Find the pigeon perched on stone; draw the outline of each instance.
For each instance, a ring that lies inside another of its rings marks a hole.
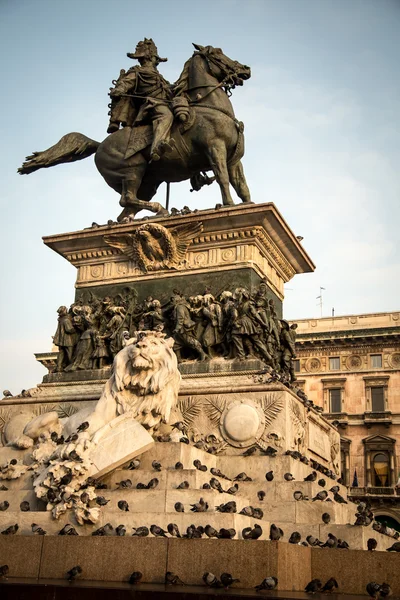
[[[205,512],[207,511],[209,506],[207,502],[202,498],[201,497],[198,503],[191,504],[191,509],[189,509],[193,512]]]
[[[36,523],[32,523],[31,525],[32,533],[36,535],[46,535],[47,532],[38,525]]]
[[[187,445],[190,444],[190,440],[186,437],[184,436],[182,437],[181,437],[179,441],[182,443],[187,444]]]
[[[323,479],[319,479],[318,482],[317,482],[320,487],[325,487],[326,485],[326,481]]]
[[[288,541],[292,544],[299,544],[301,540],[301,534],[298,532],[296,531],[292,533]]]
[[[229,513],[236,513],[237,511],[236,501],[231,501],[226,503],[215,507],[216,511],[220,512]]]
[[[394,542],[392,546],[386,549],[386,551],[393,552],[400,552],[400,542]]]
[[[235,529],[231,528],[228,529],[222,528],[219,530],[218,537],[221,539],[232,539],[235,537],[236,533]]]
[[[217,538],[218,536],[218,531],[210,525],[206,525],[204,529],[204,531],[207,537],[210,538]]]
[[[298,490],[293,493],[294,500],[295,499],[297,501],[303,500],[304,498],[304,496],[302,492]]]
[[[209,572],[205,572],[202,577],[203,581],[208,587],[215,588],[220,588],[224,586],[221,582],[214,574]]]
[[[167,537],[166,534],[166,532],[160,527],[156,525],[151,525],[150,528],[150,532],[156,537]]]
[[[128,489],[132,488],[132,483],[131,479],[127,479],[121,481],[116,484],[118,489]]]
[[[305,476],[304,481],[307,481],[312,482],[316,481],[317,477],[317,473],[318,472],[314,471],[306,477]]]
[[[130,575],[129,582],[132,585],[139,583],[143,576],[143,574],[139,571],[135,571]]]
[[[126,529],[124,525],[122,524],[120,524],[116,529],[116,535],[120,537],[121,537],[126,535]]]
[[[265,476],[266,480],[270,482],[273,481],[274,478],[273,471],[268,471],[270,472],[267,472]]]
[[[139,459],[133,459],[133,461],[132,459],[126,468],[125,466],[125,469],[130,470],[135,470],[139,468],[141,463]]]
[[[71,524],[67,523],[59,532],[58,535],[71,535],[75,536],[79,535],[75,529]]]
[[[128,503],[124,500],[120,500],[117,505],[120,510],[122,511],[129,512],[129,507]]]
[[[253,507],[253,518],[262,519],[263,517],[263,513],[262,509],[255,507]]]
[[[385,583],[382,583],[380,591],[380,597],[382,598],[386,598],[392,595],[392,590],[389,584],[384,582]]]
[[[278,527],[274,524],[271,524],[270,528],[270,532],[269,539],[273,541],[278,541],[284,535],[282,529]]]
[[[239,488],[239,487],[237,483],[235,483],[235,484],[227,489],[226,492],[227,493],[231,495],[235,495],[238,492]]]
[[[77,429],[77,432],[82,432],[86,431],[89,427],[90,426],[88,421],[84,421],[86,422],[81,423]]]
[[[329,524],[331,520],[331,517],[329,513],[323,513],[322,517],[322,521],[326,524]]]
[[[249,448],[241,455],[247,457],[251,456],[255,454],[257,450],[257,446],[254,446]]]
[[[189,488],[189,484],[188,481],[184,480],[186,481],[181,482],[177,487],[177,489],[187,489]]]
[[[1,534],[6,535],[15,535],[19,528],[19,524],[15,524],[10,526],[9,527],[1,532]]]
[[[96,497],[96,503],[100,506],[105,506],[110,502],[109,498],[108,500],[101,496],[97,496],[99,497]]]
[[[369,538],[367,541],[367,547],[368,551],[374,551],[377,547],[377,540],[373,538]],[[400,550],[400,546],[399,544],[399,548]]]
[[[181,462],[177,462],[175,465],[175,469],[178,470],[182,470],[184,468],[182,463]]]
[[[204,483],[201,488],[202,489],[211,489],[211,488],[210,484],[206,483]]]
[[[0,503],[0,511],[6,511],[9,507],[9,502],[6,500]]]
[[[8,491],[8,489],[5,485],[1,484],[0,487],[0,491]]]
[[[260,501],[263,501],[266,495],[266,492],[262,490],[261,490],[257,492],[257,496]]]
[[[0,566],[0,579],[6,579],[8,574],[9,574],[9,567],[6,563],[5,565]]]
[[[180,421],[171,425],[172,428],[178,430],[176,431],[184,432],[185,430],[185,426],[184,422]]]
[[[146,487],[146,489],[155,489],[158,485],[159,484],[159,480],[156,478],[154,478],[150,480]]]
[[[3,397],[13,397],[13,394],[9,391],[11,390],[4,390],[3,393]]]
[[[152,468],[157,471],[160,472],[162,468],[162,466],[160,462],[156,460],[153,460],[152,464]]]
[[[232,585],[235,583],[240,582],[240,579],[237,579],[233,578],[231,574],[225,572],[221,574],[220,579],[223,585],[226,590]]]
[[[267,590],[274,590],[276,587],[278,583],[278,579],[275,577],[266,577],[260,584],[255,587],[256,591]]]
[[[337,548],[338,544],[338,540],[337,537],[330,533],[328,533],[328,537],[327,541],[320,547],[326,547],[332,549]]]
[[[184,505],[180,502],[176,502],[174,506],[175,511],[178,512],[184,512]]]
[[[331,592],[335,589],[333,588],[338,588],[338,584],[335,578],[332,577],[326,582],[321,591],[324,592]]]
[[[141,482],[138,482],[136,485],[136,489],[147,489],[147,485]]]
[[[167,571],[165,575],[165,584],[168,585],[186,585],[179,577],[179,576],[170,571]]]
[[[312,498],[312,501],[325,501],[328,496],[328,492],[324,490],[323,490],[319,492],[318,492],[315,497]]]
[[[322,546],[323,544],[319,539],[311,535],[307,535],[306,539],[309,545],[313,547]]]
[[[337,486],[332,486],[329,491],[333,493],[335,493],[339,492],[340,488],[340,486],[336,485]]]
[[[215,478],[211,478],[210,483],[211,488],[215,489],[216,490],[220,493],[223,493],[224,491],[219,481]]]
[[[271,457],[276,457],[277,451],[278,450],[272,447],[273,446],[268,446],[266,450],[262,450],[261,453],[263,455]]]
[[[243,529],[242,532],[242,538],[248,540],[259,539],[261,536],[263,532],[262,528],[257,524],[255,524],[253,528],[249,527]]]
[[[366,589],[367,592],[370,597],[375,599],[375,600],[379,598],[379,594],[381,590],[381,585],[376,583],[377,582],[371,582],[367,584]]]
[[[68,581],[72,582],[73,581],[82,574],[83,571],[81,566],[77,565],[78,566],[75,566],[67,572],[67,577]]]
[[[200,539],[202,536],[204,532],[204,528],[200,526],[196,527],[193,523],[187,527],[185,537],[188,539]]]
[[[338,543],[337,548],[340,549],[348,549],[350,548],[349,545],[346,541],[339,538],[338,539]]]
[[[348,504],[348,502],[337,492],[335,493],[334,494],[334,500],[338,503],[344,504]]]
[[[320,592],[321,588],[322,588],[322,584],[321,580],[317,579],[314,579],[309,582],[305,588],[305,592],[308,593],[315,593]]]
[[[233,481],[246,482],[251,482],[252,480],[245,472],[241,472],[235,477],[234,477]]]
[[[60,481],[60,484],[65,486],[69,485],[69,484],[72,480],[72,473],[68,473],[62,477]]]
[[[149,534],[149,528],[145,526],[142,526],[137,528],[132,527],[133,531],[132,536],[139,537],[147,537]]]
[[[167,527],[168,532],[171,536],[175,537],[180,538],[182,537],[179,530],[178,525],[173,523],[169,523]]]

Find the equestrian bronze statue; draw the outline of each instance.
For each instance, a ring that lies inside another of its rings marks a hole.
[[[182,73],[175,84],[169,84],[158,71],[158,64],[167,60],[159,58],[156,46],[151,39],[146,39],[137,45],[135,52],[127,55],[140,63],[121,73],[110,90],[110,119],[107,138],[100,143],[79,133],[68,133],[59,142],[47,150],[29,155],[18,172],[24,174],[59,164],[80,160],[94,154],[97,168],[109,186],[121,195],[120,204],[123,209],[117,221],[132,219],[141,209],[149,210],[162,217],[169,212],[157,202],[151,202],[161,182],[177,182],[190,179],[194,189],[199,189],[203,183],[210,180],[204,173],[211,170],[219,185],[224,205],[234,205],[229,187],[230,183],[242,202],[252,202],[241,162],[244,152],[243,123],[236,119],[230,99],[231,91],[251,76],[250,68],[226,57],[220,48],[194,44],[195,52],[185,64]]]

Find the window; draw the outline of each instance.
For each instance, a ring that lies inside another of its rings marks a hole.
[[[385,410],[384,387],[371,387],[371,398],[372,412],[384,412]]]
[[[370,356],[371,362],[371,368],[382,368],[382,354],[373,354]]]
[[[299,359],[295,359],[293,362],[294,372],[296,373],[300,372],[300,361]]]
[[[389,462],[389,458],[387,454],[381,453],[377,453],[373,458],[373,485],[377,487],[385,487],[390,485]]]
[[[331,357],[333,358],[329,358],[329,369],[332,370],[340,370],[340,357]]]
[[[333,388],[329,390],[330,404],[330,412],[333,413],[340,413],[342,410],[341,393],[341,389],[339,388]]]

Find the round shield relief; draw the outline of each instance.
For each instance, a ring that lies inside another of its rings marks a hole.
[[[228,443],[236,447],[248,447],[255,443],[263,433],[265,426],[265,417],[262,409],[251,400],[245,399],[235,401],[229,404],[222,414],[220,420],[220,426],[221,434]]]

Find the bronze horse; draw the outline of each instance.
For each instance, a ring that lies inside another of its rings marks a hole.
[[[169,213],[157,202],[150,202],[162,182],[177,182],[189,179],[203,172],[212,170],[219,185],[224,205],[234,205],[229,188],[230,183],[243,203],[251,201],[241,162],[244,150],[243,124],[236,119],[228,94],[236,85],[243,85],[243,81],[250,77],[250,68],[230,59],[218,47],[194,45],[196,50],[191,58],[186,62],[183,72],[173,88],[174,95],[183,95],[189,102],[190,114],[188,123],[173,122],[171,137],[174,143],[172,151],[164,154],[158,162],[150,162],[151,125],[139,127],[126,127],[110,134],[101,144],[79,133],[66,134],[57,144],[42,152],[36,152],[29,156],[18,171],[21,174],[28,174],[38,169],[82,159],[94,154],[97,168],[107,183],[121,195],[120,203],[124,208],[117,220],[133,216],[142,209],[150,210],[160,216]],[[143,139],[142,148],[130,156],[127,151],[130,140]]]

